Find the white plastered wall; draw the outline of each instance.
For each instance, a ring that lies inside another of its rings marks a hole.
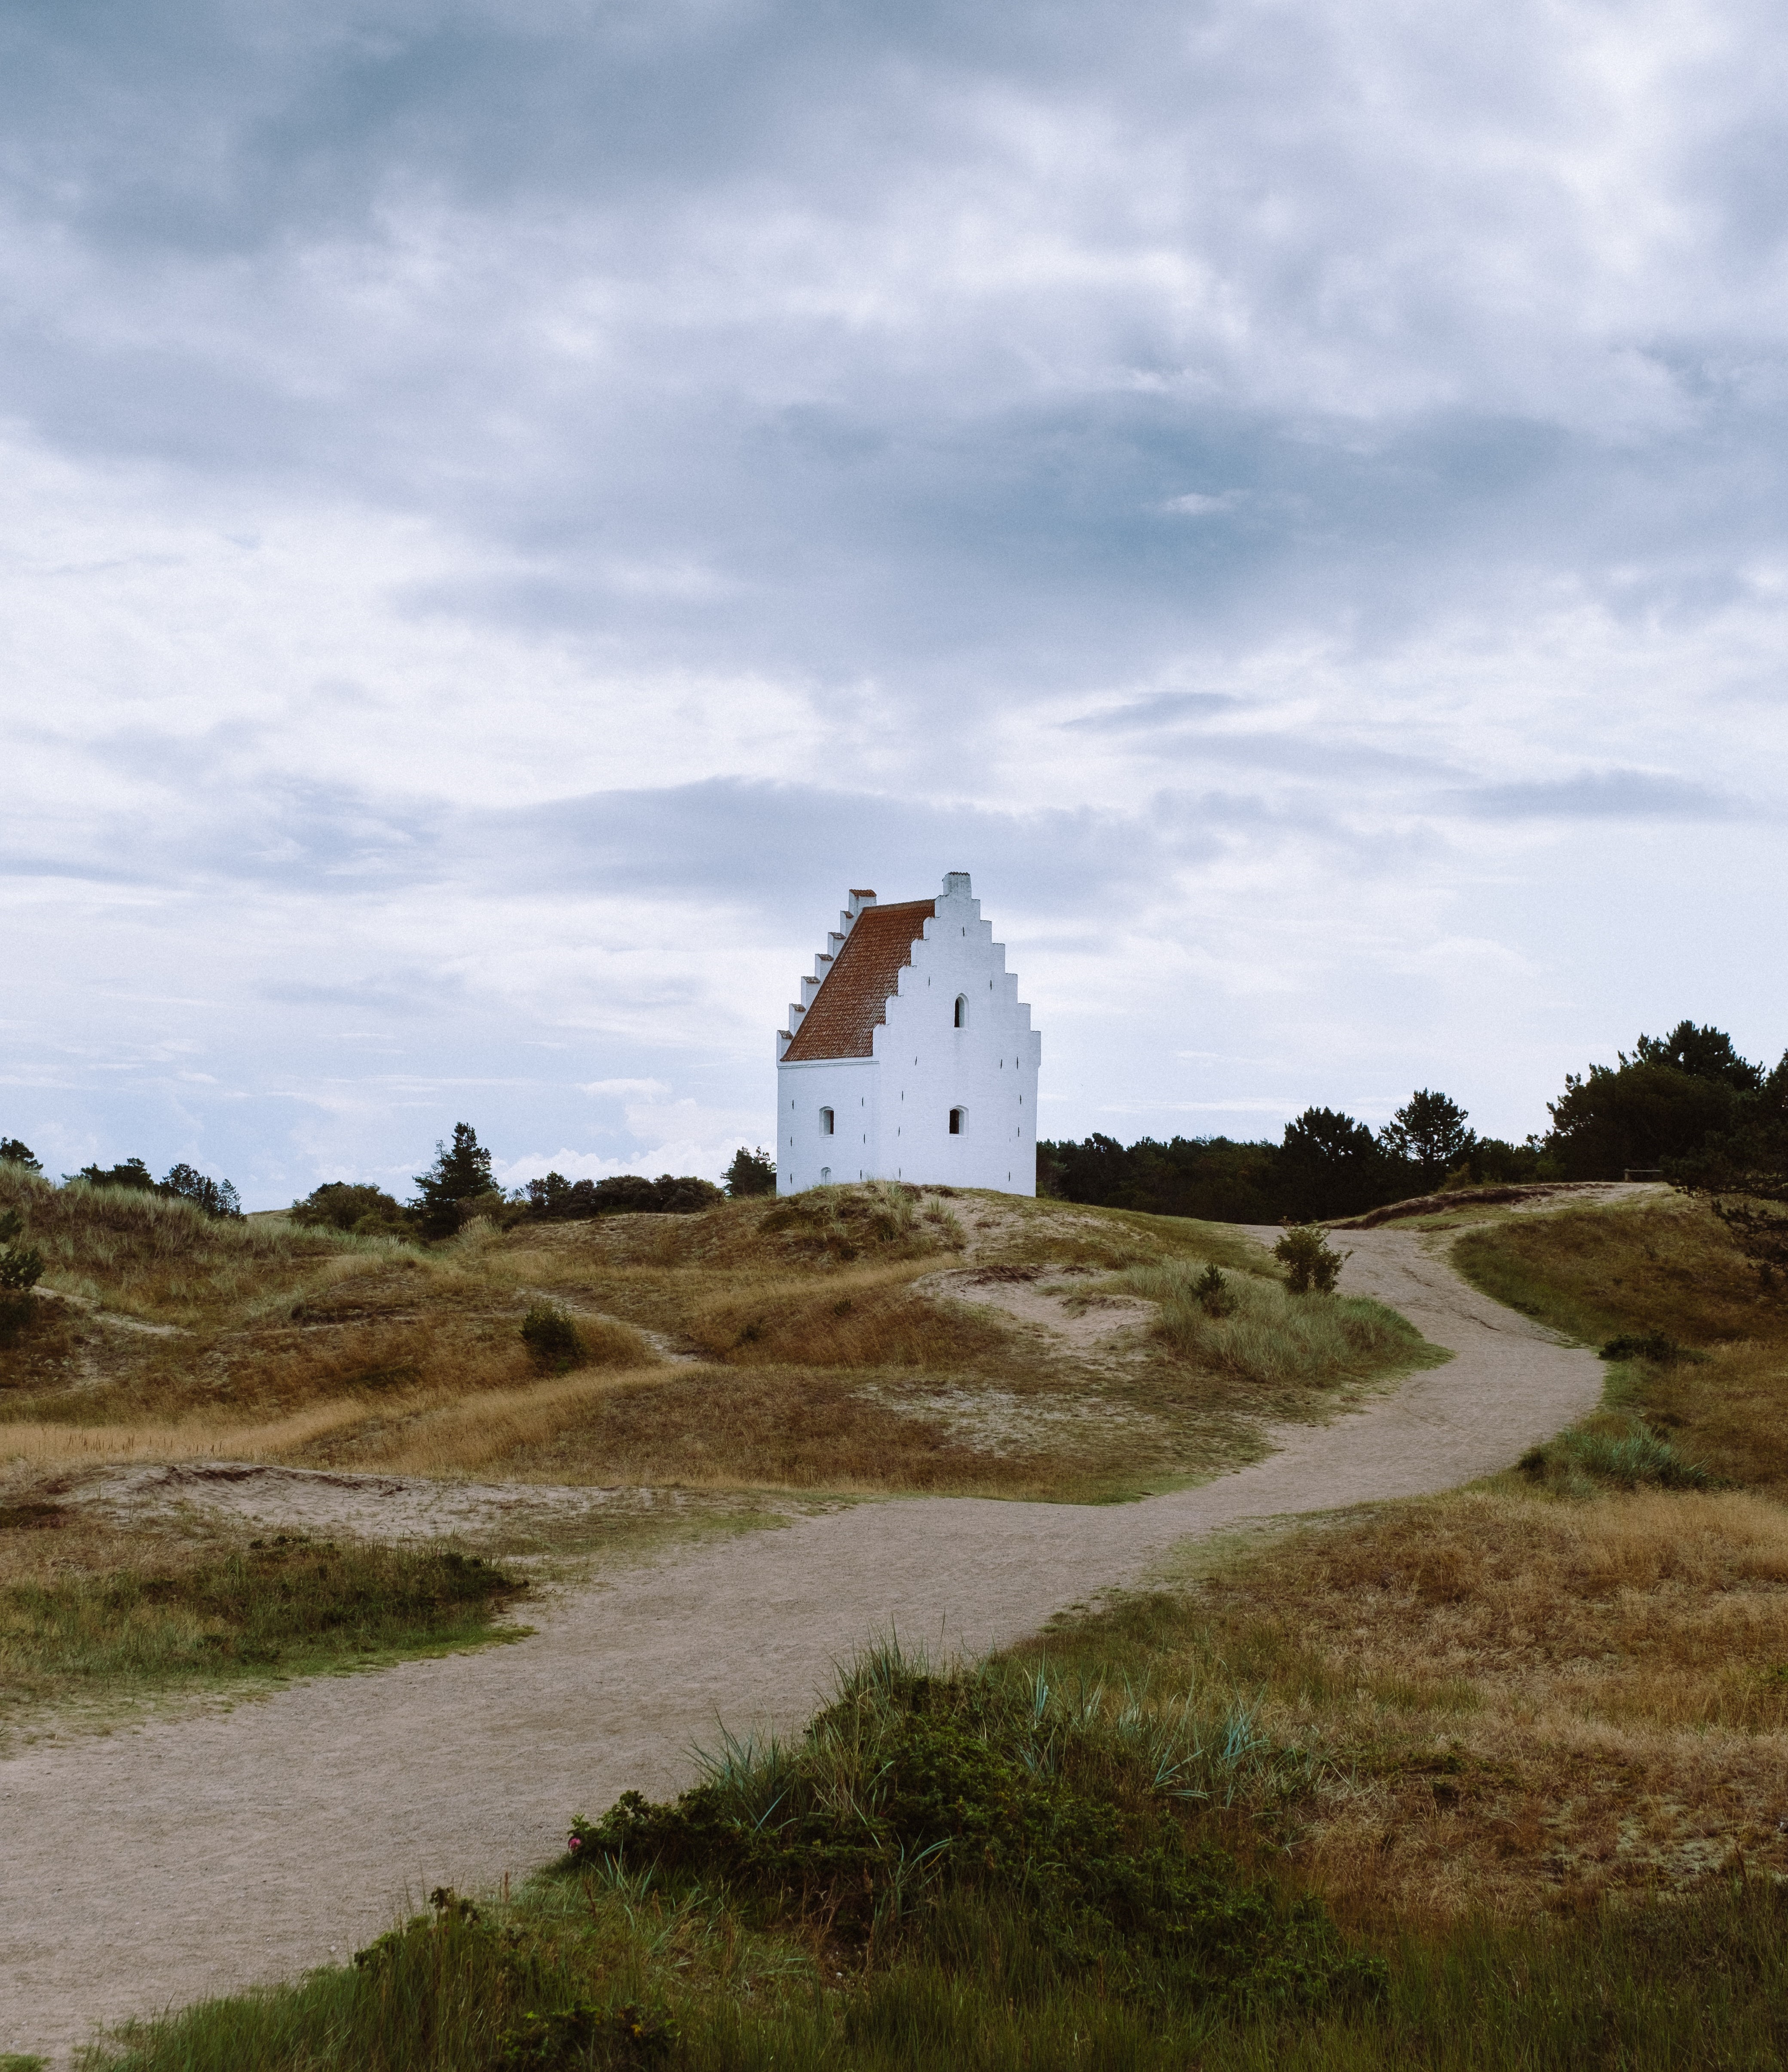
[[[841,1184],[880,1176],[876,1096],[879,1071],[873,1058],[786,1063],[779,1066],[778,1193],[788,1194],[822,1184]],[[834,1125],[830,1135],[822,1133],[822,1111],[830,1108]]]
[[[942,893],[873,1036],[873,1057],[779,1066],[779,1193],[862,1176],[1035,1194],[1036,1102],[1042,1042],[989,922],[983,920],[966,872],[946,876]],[[820,1135],[820,1110],[833,1112],[833,1135]],[[952,1109],[961,1112],[961,1131],[950,1132]],[[956,1026],[957,999],[964,1001],[964,1026]],[[804,980],[803,1009],[817,988]],[[847,930],[857,911],[853,908],[840,920]]]

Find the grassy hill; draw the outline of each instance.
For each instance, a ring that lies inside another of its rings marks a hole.
[[[273,1218],[218,1223],[175,1201],[76,1184],[57,1187],[0,1168],[0,1204],[18,1207],[46,1263],[35,1322],[0,1351],[0,1448],[21,1464],[55,1473],[107,1461],[213,1457],[407,1473],[725,1489],[958,1491],[1087,1499],[1129,1494],[1216,1470],[1254,1451],[1261,1420],[1324,1415],[1351,1387],[1432,1358],[1403,1322],[1372,1303],[1291,1298],[1264,1250],[1224,1227],[997,1196],[873,1186],[726,1204],[704,1213],[471,1228],[439,1248],[308,1229]],[[1211,1317],[1191,1293],[1198,1274],[1215,1263],[1229,1276],[1235,1314]],[[529,1312],[557,1318],[557,1349],[524,1341]]]

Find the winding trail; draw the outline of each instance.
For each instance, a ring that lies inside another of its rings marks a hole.
[[[880,1630],[979,1651],[1031,1634],[1057,1609],[1137,1580],[1177,1542],[1250,1519],[1433,1492],[1499,1469],[1600,1400],[1601,1363],[1473,1290],[1408,1231],[1350,1231],[1343,1290],[1379,1297],[1457,1356],[1327,1426],[1286,1428],[1270,1457],[1199,1488],[1127,1505],[1095,1507],[970,1499],[915,1499],[862,1504],[638,1568],[565,1602],[528,1641],[356,1677],[320,1679],[240,1707],[28,1749],[0,1766],[0,2050],[64,2054],[98,2022],[138,2016],[347,1955],[438,1883],[478,1890],[554,1855],[572,1811],[598,1811],[629,1786],[658,1793],[687,1780],[687,1748],[715,1724],[798,1725],[840,1659]]]

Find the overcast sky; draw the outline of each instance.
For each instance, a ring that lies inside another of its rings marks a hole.
[[[1419,1084],[1449,1090],[1494,1134],[1539,1129],[1565,1074],[1690,1014],[1772,1061],[1788,1043],[1784,836],[1788,477],[1788,23],[1771,5],[1286,0],[963,6],[723,0],[5,0],[0,6],[0,652],[5,721],[0,1124],[62,1172],[92,1158],[188,1159],[269,1207],[331,1177],[405,1184],[458,1118],[476,1124],[504,1173],[720,1170],[736,1145],[772,1141],[773,1034],[849,886],[909,898],[968,869],[1043,1033],[1044,1133],[1268,1134],[1312,1101],[1380,1121]]]

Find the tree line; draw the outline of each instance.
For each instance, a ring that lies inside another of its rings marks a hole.
[[[437,1141],[435,1161],[426,1173],[415,1176],[416,1195],[406,1204],[372,1182],[326,1182],[290,1207],[295,1221],[366,1235],[396,1234],[434,1242],[454,1235],[467,1223],[481,1216],[504,1227],[524,1221],[580,1220],[620,1213],[697,1213],[728,1198],[775,1191],[775,1163],[762,1151],[739,1148],[729,1169],[725,1188],[697,1176],[625,1174],[573,1181],[553,1170],[506,1194],[494,1178],[491,1152],[481,1144],[471,1124],[456,1123],[450,1141]]]
[[[130,1157],[108,1168],[91,1164],[62,1178],[65,1182],[77,1181],[94,1186],[108,1186],[151,1194],[162,1198],[183,1200],[216,1219],[236,1220],[243,1216],[238,1191],[228,1179],[216,1180],[189,1164],[178,1161],[158,1181],[141,1157]],[[18,1165],[35,1174],[42,1174],[42,1162],[20,1139],[0,1137],[0,1162]]]
[[[1071,1201],[1221,1221],[1302,1223],[1350,1216],[1445,1186],[1552,1181],[1618,1180],[1629,1172],[1650,1173],[1720,1198],[1745,1191],[1767,1201],[1770,1174],[1788,1172],[1788,1054],[1770,1072],[1741,1057],[1725,1031],[1685,1020],[1664,1038],[1644,1035],[1612,1066],[1591,1064],[1583,1074],[1568,1074],[1560,1097],[1547,1104],[1552,1126],[1519,1145],[1476,1135],[1462,1107],[1443,1093],[1422,1089],[1377,1132],[1346,1113],[1312,1106],[1284,1127],[1280,1141],[1206,1138],[1142,1139],[1128,1146],[1098,1133],[1081,1141],[1038,1142],[1038,1190]]]

